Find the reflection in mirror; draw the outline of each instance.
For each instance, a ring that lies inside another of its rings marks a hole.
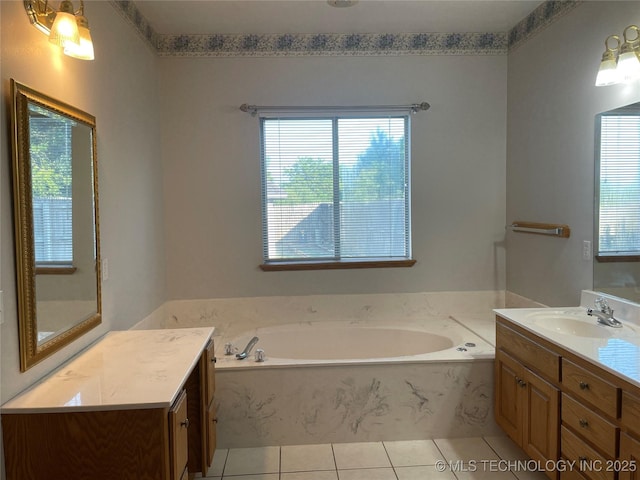
[[[640,102],[599,114],[596,118],[595,223],[595,235],[594,290],[599,291],[640,303]]]
[[[14,149],[14,189],[16,232],[16,255],[18,283],[21,364],[23,371],[99,324],[101,320],[97,186],[95,144],[95,119],[91,115],[52,99],[12,80]]]

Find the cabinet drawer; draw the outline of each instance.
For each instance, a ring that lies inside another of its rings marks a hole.
[[[562,455],[571,461],[577,462],[575,468],[581,471],[584,476],[592,480],[613,480],[615,475],[614,471],[608,471],[607,466],[607,459],[594,450],[564,426],[561,426],[561,445]]]
[[[181,480],[184,472],[187,466],[188,458],[188,430],[189,422],[187,416],[187,395],[184,389],[172,407],[169,412],[170,443],[171,459],[171,480]]]
[[[507,327],[497,322],[496,327],[497,345],[499,345],[525,364],[552,381],[560,381],[560,356],[556,353],[549,350],[543,347],[534,341]]]
[[[563,357],[562,362],[562,386],[576,397],[592,404],[606,414],[614,418],[618,418],[620,389],[604,380],[594,373],[579,366]]]
[[[616,449],[618,428],[594,412],[585,407],[569,396],[563,393],[562,398],[561,417],[562,423],[570,427],[581,436],[593,444],[598,446],[604,453],[615,459],[616,453]]]
[[[578,470],[574,468],[575,469],[567,469],[567,470],[560,473],[560,480],[587,480],[587,478],[581,474]]]
[[[621,418],[623,426],[636,433],[636,434],[640,434],[640,398],[634,396],[626,392],[623,391],[621,405]]]
[[[215,389],[215,366],[216,360],[214,350],[214,343],[211,339],[205,350],[205,368],[206,372],[205,377],[206,403],[207,407],[211,403],[214,397]]]

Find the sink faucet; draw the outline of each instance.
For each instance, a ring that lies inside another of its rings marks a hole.
[[[251,350],[259,340],[259,337],[255,336],[249,341],[249,342],[245,348],[241,353],[236,353],[236,358],[239,360],[245,359],[249,354]]]
[[[597,317],[599,323],[608,326],[616,328],[622,327],[622,323],[616,319],[615,319],[613,315],[614,311],[608,304],[607,300],[602,297],[598,297],[595,301],[595,305],[598,310],[590,309],[592,308],[587,309],[587,313],[588,315]]]

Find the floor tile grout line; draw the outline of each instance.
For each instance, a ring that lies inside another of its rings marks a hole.
[[[333,459],[336,474],[336,478],[339,480],[340,478],[340,476],[338,472],[337,462],[335,454],[334,445],[334,443],[331,443],[331,448]]]
[[[505,460],[509,461],[509,459],[507,459],[503,458],[497,450],[497,449],[493,447],[489,441],[487,440],[485,436],[480,437],[485,441],[485,442],[497,456],[500,460]],[[511,473],[515,480],[519,480],[519,477],[513,472],[509,471],[509,473]]]
[[[227,449],[226,451],[226,455],[225,455],[222,469],[220,478],[222,479],[224,476],[225,471],[230,451],[230,449]],[[215,456],[215,451],[214,453],[214,458]]]
[[[499,459],[504,460],[496,449],[488,442],[484,436],[481,437],[481,438],[497,456]]]
[[[448,459],[436,441],[438,439],[432,439],[432,440],[436,447],[442,457],[442,458],[445,463],[445,465],[450,465]],[[449,472],[453,475],[456,480],[460,480],[459,479],[455,472],[451,471],[451,468],[448,468]],[[446,471],[446,466],[445,469]]]
[[[388,452],[387,447],[384,441],[379,442],[382,444],[384,450],[390,465],[393,471],[396,480],[399,480],[399,478],[394,465]]]
[[[308,469],[292,470],[284,471],[280,470],[281,473],[296,473],[315,472],[334,471],[338,469],[336,468],[318,468],[309,470]],[[342,470],[346,470],[348,469],[344,469]],[[359,468],[354,468],[357,469]]]
[[[504,460],[497,450],[486,440],[485,436],[481,436],[482,439],[496,455],[500,460]],[[517,476],[512,472],[508,471],[510,472],[514,480],[519,480]]]

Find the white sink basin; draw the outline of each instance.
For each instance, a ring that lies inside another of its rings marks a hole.
[[[627,325],[623,325],[620,329],[599,324],[596,317],[587,315],[584,311],[576,312],[556,311],[532,312],[528,317],[532,324],[542,329],[560,334],[572,336],[596,338],[625,337],[631,336],[636,334],[635,330]]]

